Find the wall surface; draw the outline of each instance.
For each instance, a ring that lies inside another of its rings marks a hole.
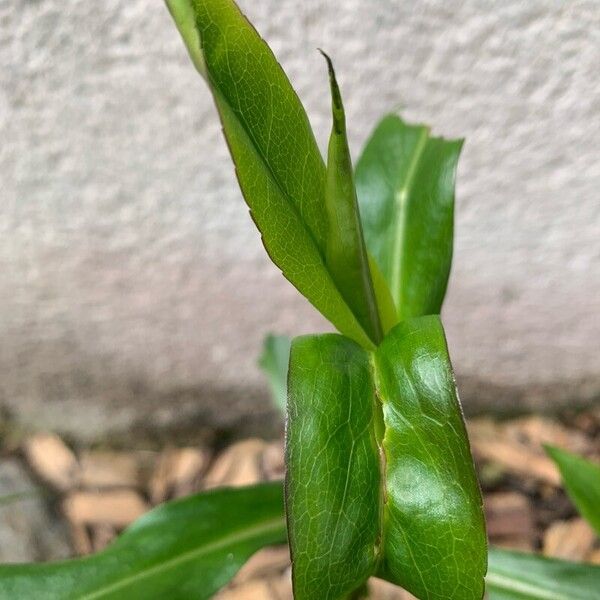
[[[255,362],[263,335],[272,329],[296,334],[324,328],[325,324],[268,262],[239,194],[210,95],[194,71],[162,2],[142,0],[0,0],[0,404],[23,423],[92,436],[129,427],[198,424],[225,426],[266,418],[269,407]],[[239,2],[272,46],[305,103],[322,146],[330,125],[325,65],[315,49],[321,46],[333,56],[346,101],[354,155],[381,114],[398,109],[408,119],[429,122],[439,134],[467,137],[458,177],[455,263],[444,318],[466,408],[543,406],[590,401],[600,394],[600,86],[600,13],[597,2],[546,1],[260,0]]]

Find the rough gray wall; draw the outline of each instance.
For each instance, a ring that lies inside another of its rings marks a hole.
[[[141,0],[0,0],[0,401],[21,421],[90,435],[138,424],[202,422],[228,426],[248,414],[258,419],[268,410],[255,362],[263,334],[271,329],[297,333],[323,328],[323,322],[269,264],[241,200],[208,92],[193,70],[162,2]],[[590,400],[600,391],[600,167],[597,144],[600,139],[600,13],[597,2],[520,1],[244,0],[240,3],[272,46],[305,102],[321,144],[330,128],[325,66],[315,47],[323,47],[334,57],[346,100],[355,154],[379,116],[398,107],[406,117],[432,123],[437,133],[468,138],[459,171],[455,265],[444,317],[467,409],[493,402],[498,406]]]

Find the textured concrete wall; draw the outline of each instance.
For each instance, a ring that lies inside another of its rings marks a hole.
[[[255,360],[263,334],[269,330],[304,332],[324,327],[323,322],[269,264],[241,200],[209,94],[193,70],[162,3],[143,0],[0,0],[0,403],[23,422],[89,434],[135,425],[212,422],[228,427],[249,412],[258,421],[267,409]],[[323,47],[334,57],[346,101],[355,154],[380,114],[398,107],[404,116],[433,124],[436,132],[468,138],[459,171],[455,265],[444,317],[467,409],[493,402],[498,406],[590,400],[600,391],[600,166],[598,148],[600,137],[600,13],[597,2],[522,0],[412,2],[396,0],[244,0],[240,3],[272,46],[304,100],[321,144],[327,139],[329,112],[325,66],[315,47]]]

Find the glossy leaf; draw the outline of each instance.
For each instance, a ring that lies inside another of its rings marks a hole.
[[[580,513],[594,528],[600,535],[600,465],[590,461],[580,456],[552,446],[545,446],[548,455],[552,458],[559,468],[564,485],[568,494]]]
[[[385,426],[383,444],[386,460],[386,500],[384,514],[384,560],[380,568],[380,576],[400,585],[419,598],[426,600],[480,600],[483,596],[487,546],[481,495],[475,472],[442,326],[437,315],[405,321],[394,328],[374,354],[374,367],[377,395],[382,400]]]
[[[445,294],[452,260],[455,172],[463,140],[446,140],[431,136],[428,127],[421,125],[409,125],[395,115],[389,115],[380,122],[366,145],[356,167],[356,185],[367,248],[378,264],[389,286],[401,320],[429,314],[439,314]]]
[[[288,79],[269,48],[231,0],[166,0],[170,10],[198,69],[206,78],[218,109],[241,189],[271,259],[306,298],[343,333],[365,347],[373,347],[370,321],[365,321],[365,315],[354,313],[340,291],[346,289],[347,279],[358,274],[330,270],[325,260],[330,232],[326,202],[326,170],[306,114]],[[198,40],[188,23],[194,15]],[[362,289],[364,280],[354,278],[355,289]]]
[[[528,554],[497,549],[490,549],[489,558],[489,567],[486,583],[487,599],[492,600],[600,600],[600,566],[565,561]]]
[[[387,283],[377,264],[373,258],[368,254],[369,263],[373,286],[380,317],[383,334],[386,335],[398,322],[398,317],[394,301]]]
[[[230,580],[248,558],[261,547],[285,542],[286,538],[281,484],[277,482],[238,489],[225,489],[207,492],[160,506],[143,516],[107,549],[93,556],[55,563],[2,565],[0,569],[0,598],[12,599],[79,600],[145,600],[169,598],[174,600],[207,599]]]
[[[288,384],[288,415],[286,449],[286,505],[292,564],[292,574],[295,600],[333,600],[343,598],[362,584],[374,570],[379,547],[380,529],[379,515],[380,477],[377,446],[373,426],[375,400],[371,380],[368,354],[352,341],[338,334],[298,337],[292,343]]]
[[[326,198],[326,204],[329,228],[326,247],[326,263],[333,275],[344,298],[362,323],[366,324],[368,334],[377,344],[381,341],[383,334],[370,272],[370,268],[364,241],[355,188],[352,163],[347,138],[345,114],[340,91],[331,60],[326,54],[322,52],[327,62],[331,89],[333,123],[328,148]]]
[[[456,391],[442,327],[437,316],[409,320],[396,326],[373,353],[367,352],[346,338],[332,335],[306,337],[293,342],[288,383],[287,485],[286,498],[295,590],[299,600],[318,598],[341,599],[372,573],[400,585],[422,600],[481,600],[483,593],[487,548],[481,498]]]
[[[285,414],[287,399],[287,375],[289,360],[291,341],[287,336],[269,334],[264,340],[262,353],[259,360],[259,364],[261,368],[266,375],[270,386],[273,402],[283,415]]]

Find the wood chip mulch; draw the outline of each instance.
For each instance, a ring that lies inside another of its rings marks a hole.
[[[250,439],[235,443],[217,453],[205,447],[164,448],[160,451],[136,451],[85,449],[76,453],[54,434],[38,434],[25,440],[19,450],[36,477],[57,496],[61,513],[69,524],[74,554],[83,555],[103,549],[129,524],[151,507],[167,500],[223,485],[238,486],[282,478],[284,469],[282,441],[269,442],[258,439]],[[542,444],[551,444],[600,461],[600,408],[561,420],[531,416],[500,422],[487,418],[471,419],[468,423],[470,439],[484,495],[488,532],[492,544],[507,548],[540,552],[545,555],[600,564],[600,542],[590,527],[580,518],[561,487],[559,474],[553,463],[544,453]],[[261,550],[243,567],[230,586],[216,597],[220,600],[287,600],[291,598],[289,555],[285,547]],[[380,600],[407,600],[412,597],[378,580],[372,580],[372,596]]]

